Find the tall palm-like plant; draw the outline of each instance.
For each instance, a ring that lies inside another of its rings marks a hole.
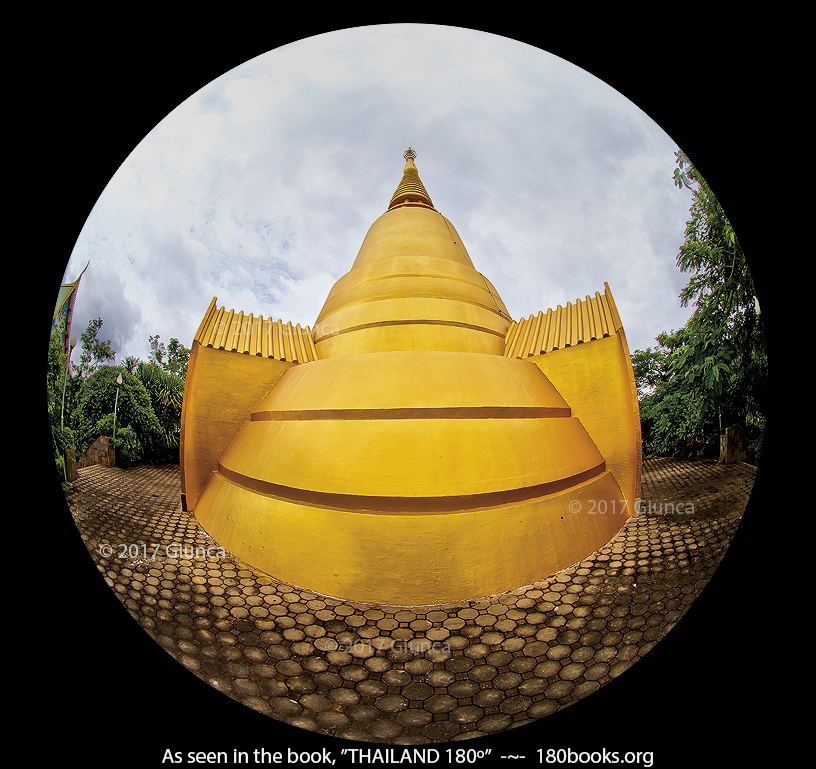
[[[126,356],[123,361],[122,366],[131,374],[135,374],[137,368],[142,361],[136,356]]]
[[[150,394],[154,411],[161,426],[161,431],[159,436],[160,449],[167,451],[175,449],[179,446],[181,414],[184,383],[182,378],[164,371],[154,364],[141,362],[136,368],[136,375]]]

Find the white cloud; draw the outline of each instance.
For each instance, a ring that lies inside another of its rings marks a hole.
[[[154,128],[117,171],[89,217],[68,264],[64,280],[74,280],[90,258],[75,307],[75,329],[100,314],[119,354],[147,357],[147,335],[175,336],[188,346],[213,295],[224,306],[312,325],[334,281],[349,270],[369,226],[385,209],[402,173],[402,152],[410,141],[418,152],[417,167],[436,206],[457,228],[477,268],[495,284],[512,313],[525,316],[601,289],[608,280],[624,320],[631,349],[652,345],[655,333],[681,325],[691,312],[680,309],[677,295],[686,281],[675,265],[690,199],[671,184],[675,144],[649,117],[597,78],[550,54],[512,40],[472,30],[428,25],[385,25],[344,30],[296,41],[244,63],[190,97]]]

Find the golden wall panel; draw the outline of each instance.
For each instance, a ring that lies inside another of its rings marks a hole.
[[[217,309],[213,298],[194,340],[203,346],[243,354],[301,363],[316,359],[316,353],[310,327],[301,328],[299,324],[293,326],[291,322],[285,324],[281,321],[232,309],[228,311],[223,307]]]
[[[507,334],[505,356],[517,358],[525,358],[558,350],[610,336],[620,330],[622,326],[607,283],[603,295],[597,292],[594,297],[587,296],[585,300],[576,299],[575,303],[568,302],[565,308],[561,306],[511,324]]]
[[[219,460],[244,423],[250,420],[252,410],[288,368],[296,364],[269,358],[238,354],[205,347],[194,341],[187,372],[181,425],[180,454],[183,509],[191,511],[194,507],[199,493],[210,474],[217,468]]]
[[[186,378],[181,421],[180,456],[183,508],[190,511],[194,508],[198,494],[210,475],[217,467],[218,461],[243,424],[249,421],[252,409],[289,367],[300,361],[316,360],[316,352],[309,329],[244,313],[217,307],[213,297],[193,340]]]

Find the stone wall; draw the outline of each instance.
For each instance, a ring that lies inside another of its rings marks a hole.
[[[720,435],[720,453],[719,462],[726,464],[737,462],[742,462],[751,463],[751,458],[746,446],[745,440],[740,430],[736,426],[726,427],[725,435]]]
[[[77,466],[74,450],[72,447],[68,447],[65,451],[65,456],[66,480],[71,483],[78,479]]]
[[[99,464],[108,467],[115,467],[115,448],[106,436],[100,436],[88,449],[82,457],[77,461],[76,466],[79,469],[92,465]]]

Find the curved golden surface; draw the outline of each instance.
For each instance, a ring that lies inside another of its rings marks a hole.
[[[389,351],[442,350],[503,355],[509,320],[505,307],[485,278],[475,270],[452,225],[437,211],[413,207],[390,209],[372,225],[350,272],[338,280],[328,296],[315,324],[315,347],[320,358]]]
[[[535,365],[521,360],[470,353],[420,352],[379,352],[359,357],[318,360],[307,366],[292,366],[256,407],[253,412],[311,409],[346,409],[365,408],[378,409],[419,408],[520,407],[539,406],[551,408],[568,409],[567,403]]]
[[[609,471],[565,491],[517,502],[450,512],[443,515],[371,514],[261,494],[214,474],[207,488],[209,500],[205,516],[195,510],[204,528],[238,557],[268,573],[326,595],[389,605],[425,605],[492,595],[513,587],[524,586],[577,562],[607,542],[627,519],[619,504],[615,514],[587,514],[598,500],[614,500],[620,493],[616,482]]]

